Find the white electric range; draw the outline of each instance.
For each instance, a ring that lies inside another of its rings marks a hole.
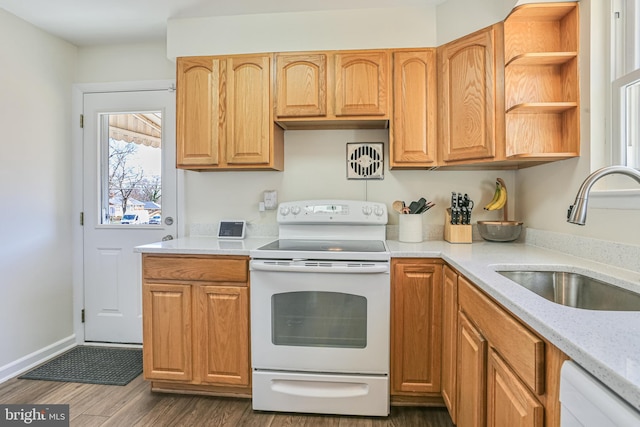
[[[372,202],[340,200],[311,200],[281,203],[278,210],[279,239],[250,253],[253,389],[253,409],[258,410],[376,416],[387,416],[389,412],[390,254],[385,242],[388,213],[385,204]]]

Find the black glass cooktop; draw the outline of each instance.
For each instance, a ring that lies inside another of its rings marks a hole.
[[[258,250],[273,251],[281,250],[282,251],[310,251],[333,252],[385,252],[386,248],[383,241],[373,240],[314,240],[292,239],[280,239],[259,248]]]

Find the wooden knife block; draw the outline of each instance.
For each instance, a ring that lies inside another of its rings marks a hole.
[[[450,208],[446,208],[445,213],[444,240],[450,243],[472,243],[472,225],[468,224],[451,224],[451,212]]]

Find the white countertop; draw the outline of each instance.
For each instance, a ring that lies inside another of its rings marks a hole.
[[[640,292],[640,272],[618,268],[558,252],[520,243],[505,243],[475,242],[471,244],[452,244],[442,241],[427,241],[420,243],[405,243],[387,240],[392,257],[429,257],[442,258],[545,338],[563,351],[571,358],[640,411],[640,312],[593,311],[567,307],[548,301],[495,272],[496,266],[505,266],[509,269],[534,269],[538,266],[547,267],[560,267],[564,270],[586,274]],[[190,237],[136,247],[137,252],[150,253],[233,255],[249,255],[249,251],[272,241],[276,237],[252,238],[237,241],[219,240],[213,237]]]

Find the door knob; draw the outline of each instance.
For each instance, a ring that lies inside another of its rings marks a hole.
[[[170,217],[166,217],[164,221],[166,225],[170,226],[171,225],[172,225],[174,221],[172,217],[168,216]]]

